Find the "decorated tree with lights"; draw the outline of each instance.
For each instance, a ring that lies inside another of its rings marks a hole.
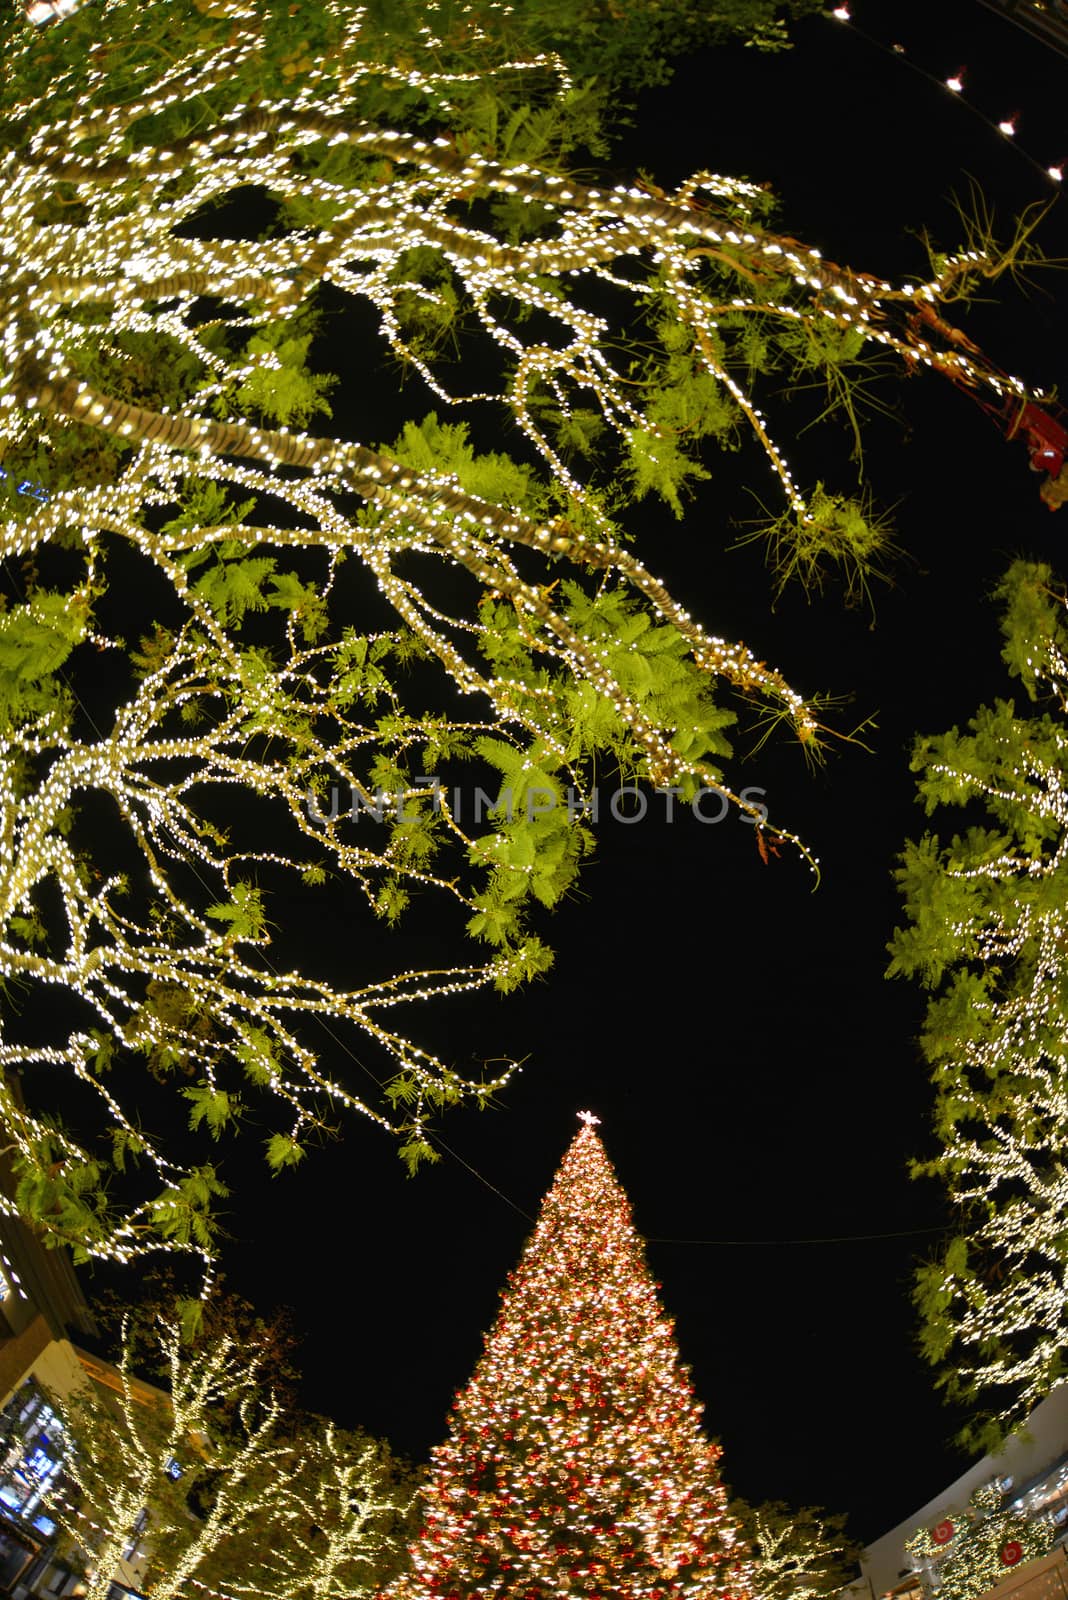
[[[13,1207],[84,1253],[128,1259],[149,1247],[214,1254],[213,1204],[225,1191],[212,1144],[255,1109],[277,1170],[354,1112],[397,1134],[410,1163],[431,1156],[426,1119],[446,1104],[495,1092],[510,1074],[470,1082],[394,1017],[410,1002],[521,982],[550,964],[541,918],[565,897],[593,840],[585,818],[594,772],[612,769],[685,797],[714,786],[753,823],[757,847],[797,838],[730,781],[727,696],[817,749],[821,712],[742,642],[711,634],[674,599],[630,544],[629,506],[653,494],[680,516],[708,448],[753,445],[755,466],[782,498],[765,532],[777,572],[820,582],[826,567],[862,588],[888,541],[868,499],[797,484],[763,407],[779,387],[819,379],[856,430],[856,383],[876,360],[927,368],[1003,402],[1024,403],[1024,385],[987,366],[941,310],[1028,256],[1027,227],[1005,255],[980,238],[901,286],[833,264],[770,224],[771,197],[760,187],[700,170],[673,191],[574,177],[574,152],[603,154],[610,101],[624,83],[662,77],[665,50],[731,30],[691,0],[655,7],[559,3],[290,6],[285,0],[94,0],[40,32],[15,13],[0,20],[0,442],[6,499],[0,544],[13,584],[0,625],[0,981],[67,1002],[35,1033],[33,1003],[0,1036],[0,1115],[19,1181]],[[452,952],[431,968],[404,971],[376,948],[349,982],[315,968],[296,923],[337,883],[392,925],[415,893],[434,893],[457,914]],[[322,368],[324,315],[344,300],[377,327],[340,377],[411,382],[392,440],[309,430],[330,414],[337,382]],[[380,1051],[382,1094],[321,1062],[321,1027],[351,1055],[370,1041]],[[760,43],[782,43],[779,8],[747,0],[728,14]],[[489,786],[489,812],[463,811],[440,773]],[[172,1122],[180,1105],[191,1137],[164,1141],[151,1131]],[[54,1079],[70,1097],[62,1122],[42,1085]],[[475,447],[480,416],[508,449]],[[301,909],[276,928],[271,895]],[[384,344],[392,371],[367,359]]]
[[[1053,1542],[1055,1531],[1048,1517],[1031,1515],[1026,1507],[1014,1501],[1006,1505],[1005,1496],[996,1481],[981,1486],[971,1498],[965,1514],[945,1516],[932,1527],[922,1527],[906,1542],[906,1555],[922,1577],[927,1590],[951,1600],[973,1600],[993,1588],[1021,1564],[1046,1554]]]
[[[262,1383],[258,1350],[222,1336],[188,1346],[177,1323],[160,1322],[156,1331],[162,1387],[143,1382],[133,1370],[129,1337],[115,1375],[103,1368],[70,1394],[49,1396],[65,1433],[64,1469],[48,1508],[69,1544],[68,1555],[85,1569],[87,1600],[105,1600],[115,1581],[131,1584],[153,1600],[218,1594],[267,1600],[337,1600],[372,1592],[394,1565],[404,1527],[405,1500],[401,1479],[384,1445],[324,1422],[300,1422]]]
[[[1068,1110],[1064,1079],[1068,1060],[1068,987],[1065,963],[1068,935],[1068,634],[1065,592],[1046,565],[1016,562],[997,592],[1005,607],[1003,659],[1032,699],[1047,702],[1041,714],[1021,716],[1007,700],[980,709],[967,728],[918,741],[913,761],[926,810],[969,806],[976,820],[948,841],[930,832],[907,846],[897,875],[909,921],[893,938],[890,974],[918,978],[932,993],[921,1041],[935,1084],[936,1157],[916,1164],[916,1173],[938,1177],[958,1210],[953,1236],[940,1257],[920,1271],[917,1290],[924,1348],[950,1394],[967,1402],[971,1418],[963,1437],[976,1447],[990,1448],[1064,1378],[1068,1365]]]
[[[817,1507],[794,1508],[778,1500],[751,1505],[742,1500],[731,1500],[729,1508],[752,1552],[754,1587],[761,1600],[833,1600],[856,1576],[861,1546],[845,1534],[846,1517]]]
[[[550,1593],[669,1600],[673,1597],[749,1596],[750,1572],[746,1549],[728,1509],[717,1466],[720,1450],[703,1436],[688,1374],[679,1362],[670,1320],[663,1315],[626,1200],[588,1113],[565,1157],[518,1267],[511,1277],[473,1379],[454,1402],[448,1441],[436,1449],[424,1494],[425,1521],[412,1553],[412,1569],[387,1591],[391,1600],[470,1599],[528,1600]]]

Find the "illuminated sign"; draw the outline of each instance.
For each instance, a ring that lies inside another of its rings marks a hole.
[[[0,467],[0,484],[17,494],[30,497],[45,503],[50,497],[47,491],[40,485],[26,479],[16,484],[14,480],[6,470]]]

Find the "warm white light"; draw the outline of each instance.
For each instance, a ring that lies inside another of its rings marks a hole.
[[[1015,122],[1011,117],[999,122],[997,126],[1002,133],[1009,137],[1015,136],[1016,130]]]
[[[214,107],[265,47],[254,5],[227,0],[225,43],[190,45],[182,66],[111,110],[102,67],[90,69],[91,96],[60,116],[46,94],[20,108],[37,131],[26,155],[10,151],[0,204],[0,457],[29,438],[60,438],[74,424],[127,446],[116,481],[4,488],[4,499],[35,514],[0,522],[0,554],[17,565],[54,540],[85,552],[86,645],[121,648],[92,632],[92,597],[113,543],[172,588],[181,621],[99,740],[71,739],[58,723],[6,731],[0,755],[0,981],[53,983],[121,1050],[181,1054],[196,1114],[225,1123],[235,1060],[284,1118],[275,1154],[287,1164],[343,1110],[399,1130],[301,1043],[303,1019],[352,1027],[379,1044],[416,1099],[397,1116],[418,1141],[426,1107],[498,1086],[460,1084],[447,1065],[389,1024],[399,1005],[518,982],[535,944],[481,947],[472,965],[403,975],[346,991],[271,966],[267,917],[255,901],[240,846],[205,833],[190,795],[202,783],[261,797],[296,827],[292,855],[270,856],[271,872],[337,874],[380,910],[384,885],[436,889],[478,923],[483,885],[429,868],[346,823],[370,761],[396,749],[346,690],[334,640],[302,634],[300,583],[278,659],[244,654],[238,621],[205,598],[222,530],[167,520],[195,488],[254,504],[253,522],[227,533],[280,565],[293,547],[331,577],[341,558],[359,564],[406,636],[475,709],[449,726],[456,739],[494,734],[522,762],[536,746],[569,770],[569,748],[557,722],[563,690],[538,683],[542,670],[600,703],[654,786],[711,784],[755,823],[762,859],[775,838],[758,807],[733,792],[620,677],[603,637],[573,624],[539,551],[625,599],[678,642],[680,663],[784,718],[811,749],[821,733],[814,708],[741,642],[707,634],[621,540],[599,485],[563,457],[537,392],[591,415],[619,456],[658,449],[666,435],[618,355],[623,343],[601,310],[605,285],[643,316],[653,282],[665,324],[737,432],[748,432],[774,476],[790,538],[836,510],[832,497],[805,496],[736,358],[744,325],[842,334],[998,398],[1027,396],[936,315],[983,266],[962,256],[940,261],[930,282],[906,288],[846,268],[763,226],[763,191],[703,170],[669,193],[627,185],[599,188],[361,121],[352,109],[387,76],[430,105],[451,91],[432,44],[422,67],[369,65],[358,47],[364,8],[328,2],[342,37],[335,57],[302,64],[289,99],[210,112],[177,150],[153,142],[160,111],[184,95]],[[257,403],[235,398],[278,367],[276,355],[246,350],[248,329],[274,331],[326,283],[361,307],[440,412],[490,408],[515,423],[538,503],[573,509],[545,517],[468,493],[455,471],[399,460],[350,438],[271,424]],[[88,1032],[52,1049],[0,1039],[0,1068],[57,1069],[80,1076],[152,1175],[152,1197],[101,1230],[90,1253],[129,1260],[154,1233],[154,1208],[190,1179],[118,1104]],[[151,866],[151,890],[168,909],[163,934],[123,908],[119,885],[93,881],[63,832],[63,816],[82,793],[106,798]],[[473,394],[410,338],[403,308],[410,299],[443,309],[433,283],[411,282],[413,254],[439,256],[459,306],[476,317],[499,383]],[[444,615],[397,566],[412,552],[460,572],[519,618],[534,668],[523,678],[488,665],[469,607]],[[99,368],[75,357],[103,328],[116,349],[127,336],[160,335],[199,376],[158,411],[119,397]],[[337,219],[319,232],[290,229],[263,240],[185,237],[188,220],[253,185]],[[49,962],[7,935],[46,876],[58,883],[69,939]],[[46,1145],[81,1172],[87,1152],[2,1099],[0,1121],[21,1129],[20,1154],[38,1171]],[[469,213],[473,193],[547,210],[552,222],[506,238]],[[169,875],[177,860],[213,888],[210,912],[186,901]],[[224,307],[227,339],[209,346],[193,312],[196,302]],[[312,176],[305,159],[325,130],[347,160]],[[556,57],[507,65],[537,71],[566,98],[573,85]],[[328,812],[333,791],[346,795],[340,817],[307,810],[309,772]],[[46,796],[18,788],[21,770],[50,771]],[[187,1035],[174,996],[213,1025]],[[146,982],[167,987],[169,1007],[143,1004]],[[277,738],[276,750],[250,743],[249,722]],[[172,784],[152,774],[162,761],[188,775]],[[536,313],[536,336],[507,308]],[[451,841],[473,845],[456,816]]]
[[[946,79],[946,85],[952,92],[957,93],[963,92],[963,73],[959,73]]]
[[[32,0],[26,8],[27,19],[34,25],[40,25],[48,21],[56,20],[71,14],[79,8],[84,0]]]

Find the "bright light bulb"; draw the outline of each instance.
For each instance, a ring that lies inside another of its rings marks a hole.
[[[1064,173],[1063,167],[1060,163],[1050,166],[1047,170],[1048,174],[1054,181],[1059,182],[1063,181]]]
[[[1002,133],[1009,137],[1015,136],[1016,128],[1013,118],[1009,118],[999,122],[997,126]]]
[[[958,73],[946,79],[946,86],[954,93],[963,93],[963,72]]]
[[[843,21],[851,20],[851,15],[848,6],[842,5],[833,10],[832,15],[837,19]]]

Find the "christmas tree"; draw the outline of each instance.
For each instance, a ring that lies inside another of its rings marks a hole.
[[[738,1528],[728,1515],[716,1464],[721,1451],[701,1434],[698,1406],[642,1252],[625,1197],[587,1112],[557,1175],[469,1385],[455,1400],[448,1441],[435,1450],[425,1495],[425,1521],[412,1553],[413,1569],[390,1588],[390,1600],[475,1600],[543,1600],[550,1595],[580,1595],[592,1600],[691,1600],[750,1596],[750,1562]]]
[[[982,1485],[973,1495],[965,1516],[945,1516],[932,1528],[919,1528],[905,1547],[915,1567],[925,1576],[925,1587],[943,1600],[975,1600],[1007,1577],[1014,1568],[1049,1552],[1056,1532],[1047,1517],[1033,1514],[1018,1500],[1007,1506],[997,1481]]]

